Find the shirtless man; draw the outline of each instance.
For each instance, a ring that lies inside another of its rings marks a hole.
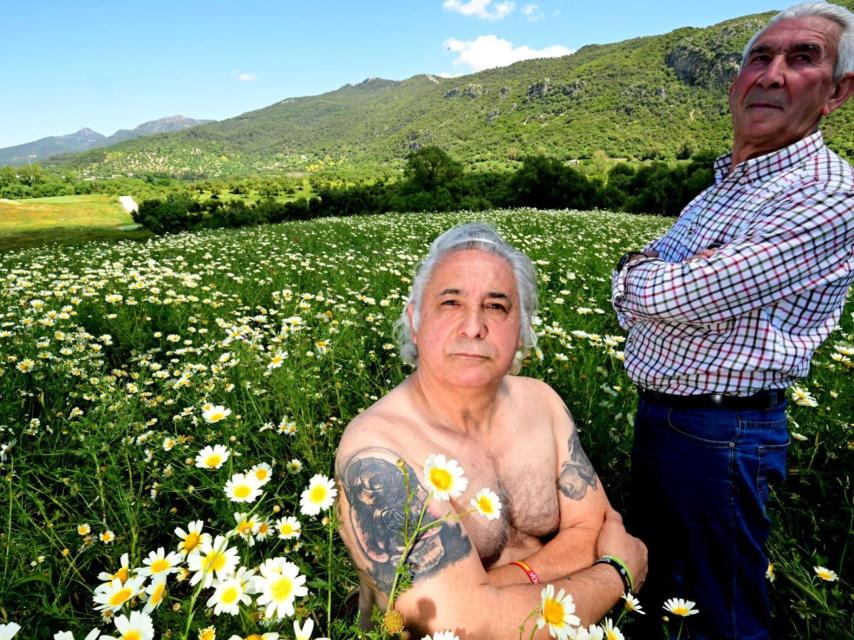
[[[594,562],[601,555],[617,556],[627,565],[637,588],[646,574],[646,549],[642,542],[626,533],[580,443],[571,416],[560,398],[548,385],[532,379],[508,375],[536,339],[530,323],[537,306],[535,271],[528,257],[506,244],[489,225],[475,223],[453,228],[435,240],[415,277],[409,302],[399,323],[403,358],[418,366],[413,375],[347,425],[336,458],[341,533],[361,578],[360,608],[363,626],[369,626],[371,606],[385,610],[403,545],[401,533],[406,505],[404,469],[416,494],[410,508],[414,522],[429,494],[424,478],[424,463],[431,454],[443,454],[458,461],[469,481],[467,490],[449,503],[431,499],[424,522],[442,518],[450,510],[459,515],[471,511],[470,501],[478,490],[487,486],[499,496],[503,506],[499,518],[491,520],[472,514],[450,518],[423,534],[407,559],[414,583],[394,603],[415,636],[449,628],[463,639],[516,637],[520,623],[540,604],[543,582],[572,594],[582,624],[598,621],[626,590],[616,567]],[[548,637],[546,627],[536,637]]]

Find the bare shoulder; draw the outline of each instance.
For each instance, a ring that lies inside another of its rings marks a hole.
[[[544,382],[534,378],[518,376],[507,376],[506,380],[511,394],[515,402],[521,404],[526,411],[544,412],[548,414],[549,422],[553,424],[564,422],[568,416],[571,423],[571,416],[562,398],[551,386]]]

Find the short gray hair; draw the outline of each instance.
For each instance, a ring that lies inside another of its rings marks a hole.
[[[750,39],[743,51],[740,69],[744,69],[749,58],[749,54],[758,38],[771,26],[778,22],[789,19],[811,17],[823,17],[840,25],[842,29],[837,47],[837,57],[833,72],[833,82],[839,82],[846,74],[854,72],[854,14],[845,7],[826,2],[806,2],[788,8],[772,17],[768,23]]]
[[[418,328],[424,291],[436,267],[449,254],[458,251],[475,249],[496,255],[506,260],[514,275],[519,299],[521,353],[522,357],[535,346],[537,338],[533,328],[533,320],[538,304],[535,266],[526,255],[503,240],[493,226],[483,222],[475,222],[456,226],[446,231],[433,241],[426,256],[416,268],[408,301],[395,325],[395,332],[403,361],[417,367],[418,351],[413,341],[406,310],[411,306],[414,327]],[[517,373],[521,367],[521,357],[516,357],[510,373]]]

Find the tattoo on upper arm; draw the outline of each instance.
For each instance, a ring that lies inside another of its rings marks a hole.
[[[404,533],[407,496],[403,473],[407,473],[409,485],[413,490],[413,498],[409,506],[409,527],[414,528],[427,494],[412,468],[403,462],[400,467],[389,460],[396,455],[391,451],[374,449],[357,452],[347,461],[342,474],[343,488],[350,506],[349,519],[358,547],[357,551],[367,560],[367,571],[381,590],[388,594],[392,585],[397,564],[404,550]],[[423,533],[410,552],[407,563],[414,579],[432,574],[462,558],[471,552],[471,545],[459,523],[444,522]],[[422,524],[436,521],[427,511]]]
[[[562,466],[558,481],[558,486],[561,492],[568,498],[574,500],[579,500],[585,497],[589,486],[595,491],[597,487],[597,474],[584,451],[577,432],[574,427],[567,443],[569,456]]]

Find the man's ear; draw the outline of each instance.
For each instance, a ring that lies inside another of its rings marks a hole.
[[[416,333],[413,320],[414,314],[414,309],[412,303],[408,303],[406,310],[407,321],[409,326],[410,332],[411,340],[413,344],[417,344]]]
[[[837,84],[834,92],[827,101],[822,109],[822,115],[826,116],[843,105],[854,92],[854,73],[847,73]]]

